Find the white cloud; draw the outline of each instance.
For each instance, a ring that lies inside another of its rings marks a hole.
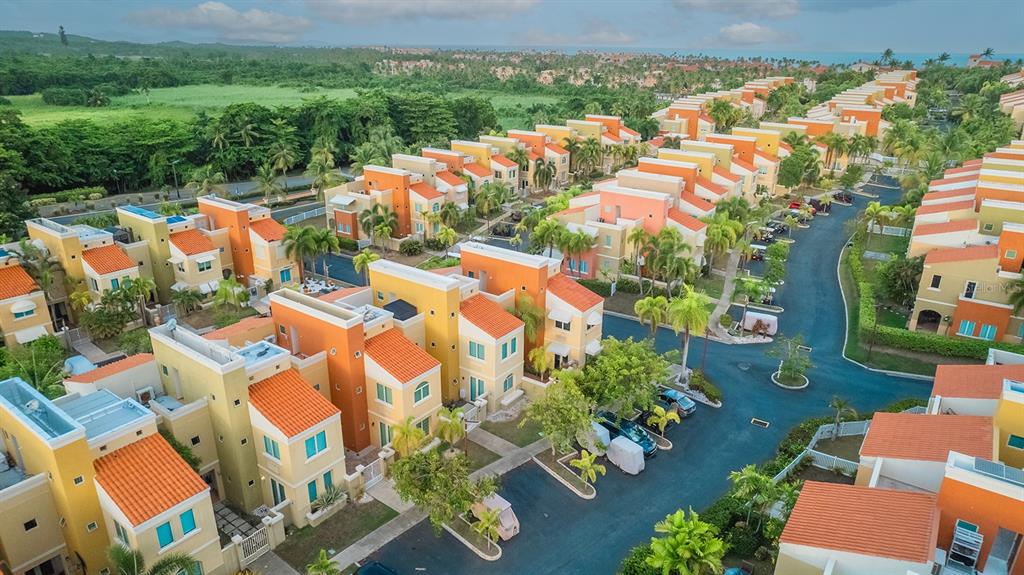
[[[673,0],[673,4],[678,8],[685,11],[702,11],[732,14],[743,17],[783,18],[795,15],[800,9],[798,0]]]
[[[301,33],[310,28],[312,23],[308,18],[255,9],[240,11],[222,2],[214,1],[207,1],[190,8],[183,9],[169,8],[154,8],[135,12],[129,15],[130,20],[141,25],[157,28],[178,28],[207,29],[213,31],[222,40],[283,44],[295,41]]]
[[[308,7],[323,18],[338,22],[360,22],[389,19],[410,20],[421,19],[474,20],[489,18],[498,18],[531,8],[539,4],[541,0],[305,0]]]
[[[594,46],[598,47],[628,45],[634,42],[634,37],[628,33],[619,29],[610,22],[597,18],[586,18],[577,33],[553,32],[537,29],[528,30],[522,38],[513,37],[515,42],[524,42],[529,45],[546,46]]]
[[[723,27],[719,31],[718,39],[720,43],[727,45],[742,45],[746,46],[774,42],[779,42],[783,41],[782,35],[777,31],[771,28],[750,22],[745,22],[728,25]]]

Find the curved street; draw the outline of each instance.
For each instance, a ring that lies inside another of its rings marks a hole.
[[[501,478],[501,494],[512,503],[523,529],[513,540],[502,543],[503,557],[495,563],[484,562],[447,533],[437,537],[425,520],[371,556],[403,573],[471,574],[568,573],[614,573],[629,549],[653,536],[653,524],[678,508],[704,509],[728,488],[728,472],[770,458],[789,429],[804,419],[829,414],[828,404],[833,395],[846,397],[862,415],[906,397],[927,397],[931,383],[869,371],[841,357],[845,330],[845,314],[836,271],[839,256],[848,236],[844,226],[868,200],[858,196],[856,207],[834,205],[831,216],[815,218],[810,228],[795,230],[785,286],[779,290],[777,302],[787,310],[780,316],[780,329],[786,336],[802,335],[811,352],[810,388],[793,392],[776,387],[769,379],[779,360],[766,356],[765,345],[708,344],[706,373],[723,390],[725,406],[718,410],[700,405],[696,414],[668,432],[675,447],[649,461],[646,470],[637,477],[627,476],[612,466],[597,482],[597,499],[588,502],[578,498],[531,461]],[[643,338],[649,331],[634,321],[605,315],[604,335]],[[660,352],[680,345],[674,333],[662,328],[655,339]],[[697,339],[691,346],[689,366],[700,366],[704,340]],[[767,430],[749,423],[753,417],[771,422]],[[871,191],[888,195],[885,189],[876,188]]]

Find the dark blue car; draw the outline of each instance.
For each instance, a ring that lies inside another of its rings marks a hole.
[[[623,420],[617,421],[619,418],[613,413],[602,411],[597,414],[598,423],[604,427],[609,431],[610,438],[613,439],[621,435],[639,445],[643,450],[645,458],[651,458],[657,453],[657,446],[646,430],[636,423],[628,420]]]

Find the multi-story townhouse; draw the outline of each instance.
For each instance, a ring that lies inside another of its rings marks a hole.
[[[486,294],[477,293],[460,302],[459,329],[459,345],[463,353],[460,359],[460,381],[462,395],[473,403],[482,398],[487,400],[489,410],[495,410],[504,405],[508,405],[523,394],[521,387],[526,344],[524,323]]]
[[[1014,122],[1016,126],[1021,127],[1024,123],[1024,90],[1018,90],[1013,92],[1007,93],[1000,96],[999,107],[1000,111],[1010,117]]]
[[[226,229],[231,253],[230,258],[222,258],[222,265],[229,269],[242,284],[249,288],[259,287],[267,291],[296,284],[298,278],[296,262],[286,254],[283,242],[286,231],[284,226],[272,218],[268,208],[207,195],[198,199],[200,213],[208,217],[211,229],[217,230]]]
[[[551,187],[560,187],[566,185],[569,179],[570,157],[569,152],[556,143],[551,136],[540,131],[514,130],[508,130],[508,137],[516,139],[524,145],[529,155],[530,164],[526,172],[527,188],[531,190],[536,190],[538,186],[535,180],[536,164],[538,160],[552,163],[555,167],[555,172],[551,183]]]
[[[5,345],[11,347],[31,342],[43,336],[54,332],[47,298],[33,279],[22,267],[17,257],[0,247],[0,328],[4,335]]]
[[[714,131],[715,123],[707,111],[712,102],[717,100],[726,101],[739,108],[749,112],[754,118],[760,118],[765,110],[765,100],[770,92],[794,81],[792,77],[771,77],[749,81],[739,88],[691,95],[674,101],[667,107],[655,112],[651,117],[659,122],[659,132],[670,135],[683,136],[692,140],[702,140],[704,136]]]

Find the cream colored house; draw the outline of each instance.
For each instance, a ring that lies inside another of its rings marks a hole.
[[[217,291],[220,281],[224,278],[221,259],[222,249],[215,244],[208,235],[197,229],[189,229],[169,234],[171,256],[168,261],[173,265],[175,282],[171,289],[194,289],[207,296]]]
[[[477,294],[462,301],[460,305],[459,338],[462,395],[472,403],[484,398],[488,402],[488,412],[508,405],[523,394],[520,390],[525,353],[524,323],[485,294]]]
[[[585,365],[588,356],[596,355],[601,349],[601,327],[603,320],[603,307],[604,299],[563,274],[557,274],[549,279],[547,284],[545,342],[552,357],[552,365],[554,369],[562,369],[568,367]]]
[[[4,252],[0,256],[0,329],[4,333],[5,344],[12,347],[28,343],[53,332],[53,327],[46,298],[35,282],[21,266],[17,259]]]

